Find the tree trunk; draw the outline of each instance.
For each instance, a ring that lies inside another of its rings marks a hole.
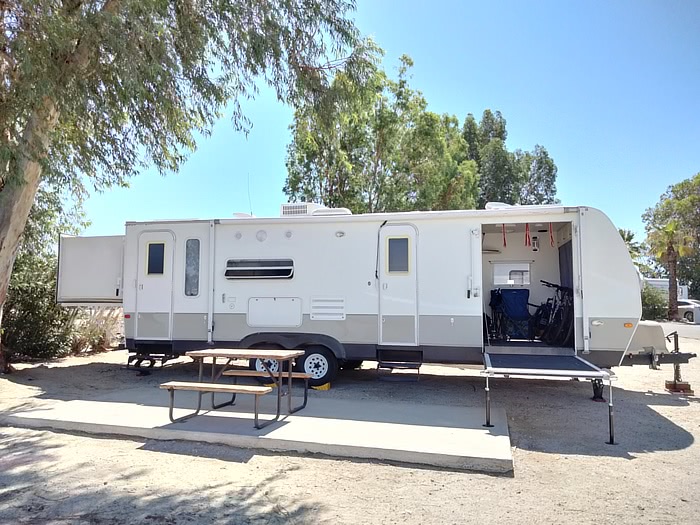
[[[7,181],[0,191],[0,311],[5,305],[10,278],[16,255],[21,239],[41,178],[42,169],[40,161],[46,155],[49,135],[56,125],[59,115],[53,100],[45,98],[42,106],[33,112],[23,132],[21,142],[18,147],[19,159],[17,163],[18,180]],[[0,348],[0,373],[9,370],[9,356],[4,349]],[[0,316],[0,331],[2,326]]]
[[[677,258],[675,250],[669,250],[668,262],[669,276],[669,290],[668,313],[668,318],[675,321],[679,320],[678,307],[677,273]]]
[[[2,332],[0,329],[0,374],[5,374],[10,373],[14,370],[11,365],[9,359],[9,353],[6,353],[2,345]],[[0,306],[0,327],[2,326],[3,306]]]

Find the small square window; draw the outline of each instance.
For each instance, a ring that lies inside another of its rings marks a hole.
[[[164,267],[165,243],[149,243],[148,248],[147,275],[156,275],[164,273]]]
[[[493,285],[530,285],[530,263],[516,262],[493,262]]]
[[[388,238],[388,273],[405,273],[409,272],[409,237],[402,237],[400,238]]]

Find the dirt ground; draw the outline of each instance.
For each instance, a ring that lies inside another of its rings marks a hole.
[[[515,463],[513,477],[421,468],[368,461],[339,460],[326,457],[268,453],[214,445],[118,439],[0,427],[0,524],[182,524],[205,523],[239,524],[314,523],[443,524],[456,523],[574,523],[657,524],[700,523],[700,447],[694,437],[700,437],[700,398],[667,394],[663,380],[673,378],[670,365],[657,372],[640,366],[615,369],[619,379],[615,393],[617,446],[607,445],[607,404],[590,402],[591,385],[572,381],[493,380],[493,402],[507,410]],[[0,409],[5,413],[32,406],[43,399],[73,399],[195,374],[191,364],[183,363],[143,376],[124,369],[125,352],[113,352],[37,365],[24,365],[16,374],[0,377]],[[393,399],[418,403],[483,406],[483,381],[474,370],[425,365],[419,383],[379,382],[369,363],[361,370],[343,373],[328,391],[314,391],[310,395],[358,399]],[[700,357],[682,368],[684,377],[700,392]],[[700,354],[700,340],[681,339],[682,350]]]

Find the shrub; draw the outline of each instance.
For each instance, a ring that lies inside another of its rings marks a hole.
[[[88,351],[104,351],[117,345],[123,333],[123,318],[121,306],[112,308],[82,308],[76,312],[71,343],[71,353],[76,354]]]
[[[56,304],[55,297],[56,275],[56,265],[55,258],[41,258],[23,254],[17,258],[11,279],[6,303],[4,308],[2,342],[4,349],[12,355],[39,358],[47,358],[58,357],[69,353],[74,314]]]
[[[667,294],[656,288],[649,286],[643,286],[641,293],[642,305],[642,319],[649,320],[658,320],[666,318],[668,311],[668,303]]]

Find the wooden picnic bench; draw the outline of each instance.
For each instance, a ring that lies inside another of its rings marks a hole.
[[[214,410],[226,406],[233,405],[237,394],[255,394],[255,428],[261,429],[278,420],[281,412],[281,397],[285,394],[288,398],[288,413],[291,414],[306,407],[308,396],[308,380],[311,375],[292,371],[293,360],[304,354],[304,350],[214,349],[188,352],[185,354],[199,363],[198,381],[192,382],[172,381],[161,385],[161,389],[167,389],[170,395],[169,414],[171,422],[180,422],[199,414],[201,407],[202,394],[211,393],[211,403]],[[272,386],[227,384],[217,382],[222,375],[248,377],[268,377],[277,388],[277,406],[275,418],[261,423],[259,419],[258,402],[259,397],[272,392]],[[198,392],[198,403],[195,411],[180,418],[173,418],[174,390],[186,390]],[[293,408],[291,399],[293,378],[305,379],[303,404]],[[264,371],[228,368],[235,359],[259,359]],[[212,358],[211,382],[203,382],[203,367],[205,358]],[[232,393],[232,400],[219,404],[215,403],[215,393]],[[279,366],[276,371],[272,371],[267,363],[276,360]],[[217,373],[217,361],[220,357],[226,360]],[[284,377],[288,378],[286,392],[282,392]],[[283,371],[285,362],[288,370]]]
[[[236,394],[251,394],[255,396],[254,408],[255,428],[260,429],[271,422],[267,422],[261,425],[259,422],[258,400],[260,396],[271,392],[272,388],[268,386],[235,385],[216,383],[172,381],[171,381],[160,385],[160,389],[167,389],[170,395],[169,414],[169,418],[173,423],[184,421],[199,414],[201,407],[201,395],[204,393],[229,393],[233,395],[231,401],[217,405],[212,404],[214,409],[234,404]],[[199,402],[197,408],[194,412],[178,418],[173,418],[174,400],[174,392],[177,390],[194,391],[199,392]]]

